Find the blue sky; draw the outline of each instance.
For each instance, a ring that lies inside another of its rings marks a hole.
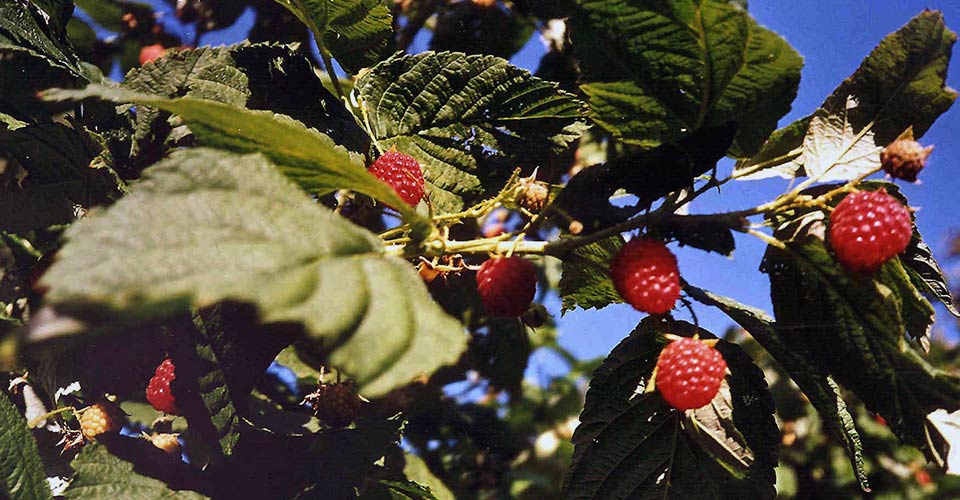
[[[944,11],[948,26],[960,30],[960,0],[799,0],[795,1],[752,2],[750,10],[759,23],[777,32],[791,43],[805,59],[799,94],[790,113],[781,121],[782,125],[812,112],[839,83],[856,69],[862,59],[887,34],[897,29],[925,8]],[[904,185],[903,190],[915,207],[920,207],[918,226],[946,270],[956,266],[946,260],[950,231],[960,225],[953,196],[960,191],[960,177],[949,172],[960,153],[960,143],[951,132],[960,130],[960,107],[955,107],[942,116],[922,140],[926,144],[936,144],[936,149],[920,185]],[[771,311],[767,278],[757,270],[765,245],[748,236],[737,236],[738,247],[732,259],[683,247],[676,249],[682,274],[693,284]],[[642,319],[642,314],[622,305],[608,307],[600,311],[574,311],[561,318],[561,343],[582,358],[602,356],[611,350]],[[694,213],[708,213],[750,207],[771,199],[786,188],[787,180],[741,182],[727,186],[721,194],[712,193],[697,200],[691,208]],[[204,44],[233,43],[242,39],[253,15],[248,11],[232,29],[206,34],[200,41]],[[514,64],[534,70],[545,49],[536,36],[511,60]],[[696,306],[701,325],[719,334],[732,322],[711,308]],[[561,365],[542,353],[532,360],[529,374],[538,377],[561,371]],[[957,338],[956,324],[941,306],[937,306],[938,326],[933,335]],[[159,10],[168,13],[166,23],[171,31],[193,38],[176,24],[170,7],[157,0],[152,0]],[[949,71],[948,85],[960,88],[960,70],[955,63]],[[424,31],[412,48],[424,49],[429,35]],[[546,303],[551,312],[559,313],[559,303],[552,299]],[[678,318],[690,319],[685,311],[678,310]],[[732,167],[728,162],[721,165],[721,174]]]

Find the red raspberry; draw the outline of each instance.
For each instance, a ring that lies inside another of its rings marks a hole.
[[[345,427],[355,420],[359,414],[363,400],[359,395],[355,384],[348,381],[333,383],[320,383],[315,391],[304,398],[304,402],[310,405],[317,417],[325,424],[331,427]]]
[[[171,382],[176,378],[175,371],[175,367],[171,359],[167,358],[156,368],[154,377],[150,380],[146,390],[146,397],[156,410],[169,414],[176,415],[182,415],[181,410],[176,406],[176,401],[171,389]]]
[[[82,433],[87,439],[94,440],[101,435],[118,433],[123,426],[124,420],[124,416],[120,410],[112,403],[104,402],[100,402],[85,408],[79,417],[80,426]]]
[[[893,142],[881,151],[880,158],[883,169],[892,177],[910,182],[915,182],[920,171],[924,168],[926,160],[932,152],[933,145],[925,148],[913,139],[901,139]]]
[[[394,151],[388,151],[381,156],[370,166],[369,171],[380,180],[392,187],[407,204],[415,206],[420,202],[424,195],[424,179],[419,162],[411,156]]]
[[[727,365],[720,352],[699,340],[688,338],[683,338],[672,342],[663,349],[658,358],[655,384],[657,389],[668,403],[679,410],[696,409],[710,403],[717,393],[724,378]]]
[[[533,264],[528,260],[519,257],[497,258],[488,259],[483,263],[477,273],[477,289],[488,314],[493,317],[517,317],[521,315],[530,307],[536,292],[537,277]]]
[[[830,216],[830,244],[838,261],[848,272],[872,272],[904,250],[909,243],[912,235],[912,224],[909,210],[882,188],[874,192],[862,191],[848,195],[836,206]]]
[[[147,63],[155,60],[161,57],[165,54],[166,50],[163,45],[157,44],[142,47],[139,58],[139,62],[141,66]]]
[[[652,314],[662,314],[672,310],[680,294],[679,273],[676,258],[661,241],[647,238],[634,238],[623,246],[610,263],[610,275],[620,296],[637,310]]]

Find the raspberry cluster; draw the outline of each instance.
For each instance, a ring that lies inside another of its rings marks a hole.
[[[531,261],[518,257],[497,257],[484,261],[477,273],[477,288],[482,302],[488,314],[493,317],[517,317],[523,314],[530,306],[535,296],[537,280],[535,269]]]
[[[912,222],[909,210],[895,198],[882,188],[876,191],[862,191],[848,195],[838,204],[831,214],[829,234],[830,244],[838,262],[848,271],[869,273],[875,271],[884,263],[902,252],[909,244],[912,234]]]
[[[409,205],[416,206],[424,196],[425,182],[420,164],[416,159],[411,156],[395,151],[388,151],[379,157],[369,168],[370,173],[389,186]]]
[[[310,406],[316,415],[322,422],[331,427],[345,427],[355,420],[359,414],[363,400],[359,395],[355,383],[349,382],[325,383],[320,383],[315,391],[304,398],[304,402]]]
[[[657,363],[655,384],[662,397],[672,406],[680,410],[695,409],[707,405],[716,395],[724,378],[727,365],[719,351],[699,340],[691,338],[683,338],[670,343],[661,351]]]
[[[175,366],[171,358],[167,358],[155,369],[155,374],[151,379],[146,389],[146,398],[156,410],[173,415],[182,415],[181,411],[177,405],[171,387],[171,382],[176,379]]]
[[[637,310],[652,314],[661,314],[671,311],[680,294],[679,271],[676,258],[661,241],[649,238],[634,238],[623,246],[611,261],[609,271],[616,289],[620,296]]]
[[[79,418],[82,435],[93,442],[99,436],[106,434],[114,434],[119,432],[123,426],[125,418],[122,412],[113,404],[106,402],[98,402],[84,409]]]

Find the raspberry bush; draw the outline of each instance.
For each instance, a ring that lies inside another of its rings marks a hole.
[[[0,0],[0,371],[0,496],[17,500],[122,498],[245,499],[692,499],[859,498],[870,489],[900,498],[953,498],[960,392],[956,353],[931,340],[935,301],[959,317],[941,269],[918,229],[901,184],[923,179],[932,150],[922,136],[957,97],[944,83],[955,37],[937,11],[923,11],[884,39],[817,109],[778,130],[797,93],[803,60],[787,41],[750,18],[745,2],[721,0],[434,1],[328,0],[169,1],[171,15],[159,16],[149,4],[105,0]],[[679,247],[731,256],[738,244],[766,248],[759,270],[769,278],[772,314],[705,289],[690,276]],[[638,323],[604,359],[580,360],[558,341],[558,316],[565,311],[598,309],[622,302]],[[754,207],[740,203],[748,181],[784,178],[782,193]],[[535,74],[508,62],[535,34],[549,47]],[[247,26],[249,40],[217,47],[202,45],[207,32]],[[531,357],[546,352],[567,368],[560,375],[528,374]],[[719,336],[698,323],[703,311],[719,311],[737,326]],[[704,211],[700,197],[709,193],[735,201],[736,211]]]

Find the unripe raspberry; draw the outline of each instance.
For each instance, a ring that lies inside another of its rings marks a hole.
[[[316,391],[304,397],[304,402],[310,405],[316,415],[322,422],[331,427],[345,427],[355,420],[359,414],[363,400],[358,394],[355,384],[351,382],[340,382],[336,383],[320,383]]]
[[[699,340],[690,338],[683,338],[672,342],[664,348],[658,357],[655,382],[656,388],[670,405],[680,410],[697,409],[711,402],[716,395],[724,378],[727,365],[720,352]]]
[[[421,167],[418,161],[411,156],[395,151],[388,151],[381,156],[370,166],[369,171],[380,180],[390,186],[409,205],[416,206],[424,196],[425,183]]]
[[[830,228],[829,232],[830,244],[838,262],[849,272],[873,272],[905,249],[909,244],[912,234],[912,223],[909,210],[895,198],[885,192],[882,188],[874,192],[862,191],[848,195],[836,206],[830,216]]]
[[[546,206],[549,196],[549,185],[543,181],[538,181],[532,178],[524,178],[520,180],[521,185],[516,198],[516,203],[521,207],[531,213],[536,214],[540,213]]]
[[[139,62],[141,66],[153,61],[161,57],[165,54],[166,50],[163,45],[156,44],[142,47],[139,58]]]
[[[477,288],[481,299],[489,316],[496,317],[517,317],[523,314],[530,306],[535,296],[537,280],[535,269],[533,265],[529,260],[518,257],[497,257],[484,261],[477,273]]]
[[[79,419],[81,430],[84,436],[91,441],[104,434],[114,434],[119,432],[123,426],[124,422],[124,415],[116,406],[108,402],[99,402],[88,407],[80,414]]]
[[[679,272],[676,258],[661,241],[648,238],[634,238],[623,246],[610,262],[610,274],[616,289],[621,297],[639,311],[654,314],[661,314],[671,311],[680,294]]]
[[[899,139],[890,144],[880,152],[880,157],[882,166],[885,172],[892,177],[910,182],[915,182],[919,173],[924,167],[926,161],[934,147],[930,146],[925,148],[914,139]]]
[[[146,389],[146,399],[159,411],[173,415],[182,415],[182,414],[176,403],[176,399],[173,394],[171,387],[171,382],[176,378],[175,367],[171,359],[167,358],[156,368],[154,377],[152,377]]]
[[[177,434],[161,433],[148,436],[152,444],[165,452],[170,456],[178,459],[181,458],[182,450]]]

